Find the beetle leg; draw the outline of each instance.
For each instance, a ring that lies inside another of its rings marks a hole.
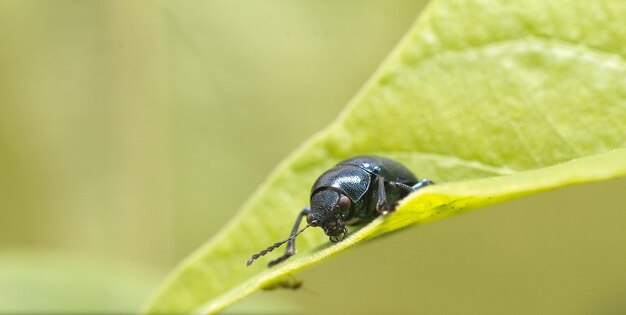
[[[397,201],[394,205],[388,205],[386,201],[386,196],[384,191],[383,178],[379,176],[378,179],[379,182],[378,193],[377,211],[382,214],[394,210],[397,205]],[[412,186],[399,182],[395,181],[387,181],[387,184],[392,187],[397,187],[403,189],[408,193],[412,192],[429,185],[434,184],[433,182],[427,179],[423,179],[416,184]]]
[[[271,267],[275,265],[284,261],[296,253],[295,242],[295,238],[288,241],[285,252],[282,256],[276,259],[269,262],[268,267]],[[305,207],[299,214],[296,220],[292,230],[290,236],[291,237],[297,233],[301,222],[304,217],[305,217],[311,212],[310,207]]]
[[[416,184],[412,186],[407,185],[403,183],[390,181],[389,183],[390,185],[399,187],[407,191],[408,192],[412,192],[429,185],[433,184],[435,183],[427,179],[422,179],[421,181]]]
[[[417,190],[426,186],[434,184],[435,183],[428,179],[422,179],[421,181],[411,187],[413,191]]]
[[[392,206],[387,203],[387,201],[384,183],[385,183],[385,179],[381,176],[377,176],[378,188],[378,197],[376,209],[379,213],[386,213],[392,210],[393,208]]]

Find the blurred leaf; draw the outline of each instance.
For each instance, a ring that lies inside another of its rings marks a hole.
[[[3,251],[0,260],[0,314],[35,313],[132,313],[137,311],[138,306],[157,282],[157,273],[147,270],[142,266],[115,261],[104,258],[100,260],[90,257],[36,251]]]
[[[626,25],[610,17],[626,15],[626,3],[604,1],[591,3],[582,1],[536,1],[525,3],[501,1],[435,1],[423,14],[419,21],[335,123],[307,143],[276,169],[270,178],[244,206],[241,212],[222,232],[182,263],[163,285],[146,308],[146,312],[216,312],[262,287],[271,285],[288,275],[369,238],[413,224],[426,222],[527,194],[572,184],[611,178],[626,175],[626,71],[625,54]],[[245,262],[252,254],[287,236],[297,213],[307,203],[310,186],[320,173],[342,159],[361,154],[378,154],[401,161],[420,176],[432,179],[438,183],[407,197],[393,214],[375,220],[340,243],[330,246],[321,230],[306,231],[298,240],[299,254],[276,268],[267,269],[264,263],[273,258],[269,256],[246,269]]]

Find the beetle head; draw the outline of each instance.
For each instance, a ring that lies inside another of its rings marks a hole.
[[[311,226],[321,226],[332,242],[337,242],[342,240],[347,236],[348,232],[343,221],[350,216],[352,205],[351,200],[346,196],[336,191],[327,189],[316,192],[311,198],[311,211],[306,217],[308,225],[299,231],[294,231],[290,237],[282,241],[278,242],[255,254],[246,262],[247,266],[251,265],[255,260],[279,247],[285,243],[295,239],[298,235]],[[293,253],[286,252],[286,254],[271,262],[270,261],[269,267],[285,260],[295,253],[295,248],[291,243]],[[297,220],[298,226],[301,221]]]
[[[329,237],[332,242],[337,242],[342,240],[346,237],[348,233],[343,220],[348,217],[351,209],[352,203],[348,197],[334,190],[327,189],[319,191],[312,195],[311,200],[311,213],[307,217],[307,221],[310,226],[320,226]]]

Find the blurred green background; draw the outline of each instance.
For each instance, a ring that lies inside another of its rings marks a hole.
[[[332,121],[418,16],[426,1],[97,1],[4,1],[0,4],[0,312],[68,311],[133,312],[174,265],[218,231],[269,173],[291,150]],[[232,308],[229,312],[368,313],[483,313],[487,312],[626,313],[626,204],[624,194],[626,179],[561,189],[406,231],[369,243],[296,276],[306,282],[300,291],[260,292]]]

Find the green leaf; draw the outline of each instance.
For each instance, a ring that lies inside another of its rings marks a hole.
[[[626,175],[626,44],[626,25],[618,18],[626,14],[626,3],[611,1],[461,1],[434,1],[387,60],[332,125],[309,141],[278,167],[243,207],[240,213],[219,234],[179,265],[148,304],[146,311],[165,313],[191,312],[206,313],[216,312],[260,288],[271,285],[284,277],[367,239],[414,224],[420,224],[532,193],[578,183],[600,180]],[[379,218],[359,230],[353,230],[349,238],[332,246],[320,229],[311,229],[297,238],[299,254],[275,268],[267,269],[265,263],[281,253],[272,253],[246,269],[245,262],[252,254],[287,236],[298,211],[307,204],[310,187],[320,173],[342,159],[361,154],[377,154],[399,160],[421,177],[429,178],[438,183],[408,196],[392,214]]]

